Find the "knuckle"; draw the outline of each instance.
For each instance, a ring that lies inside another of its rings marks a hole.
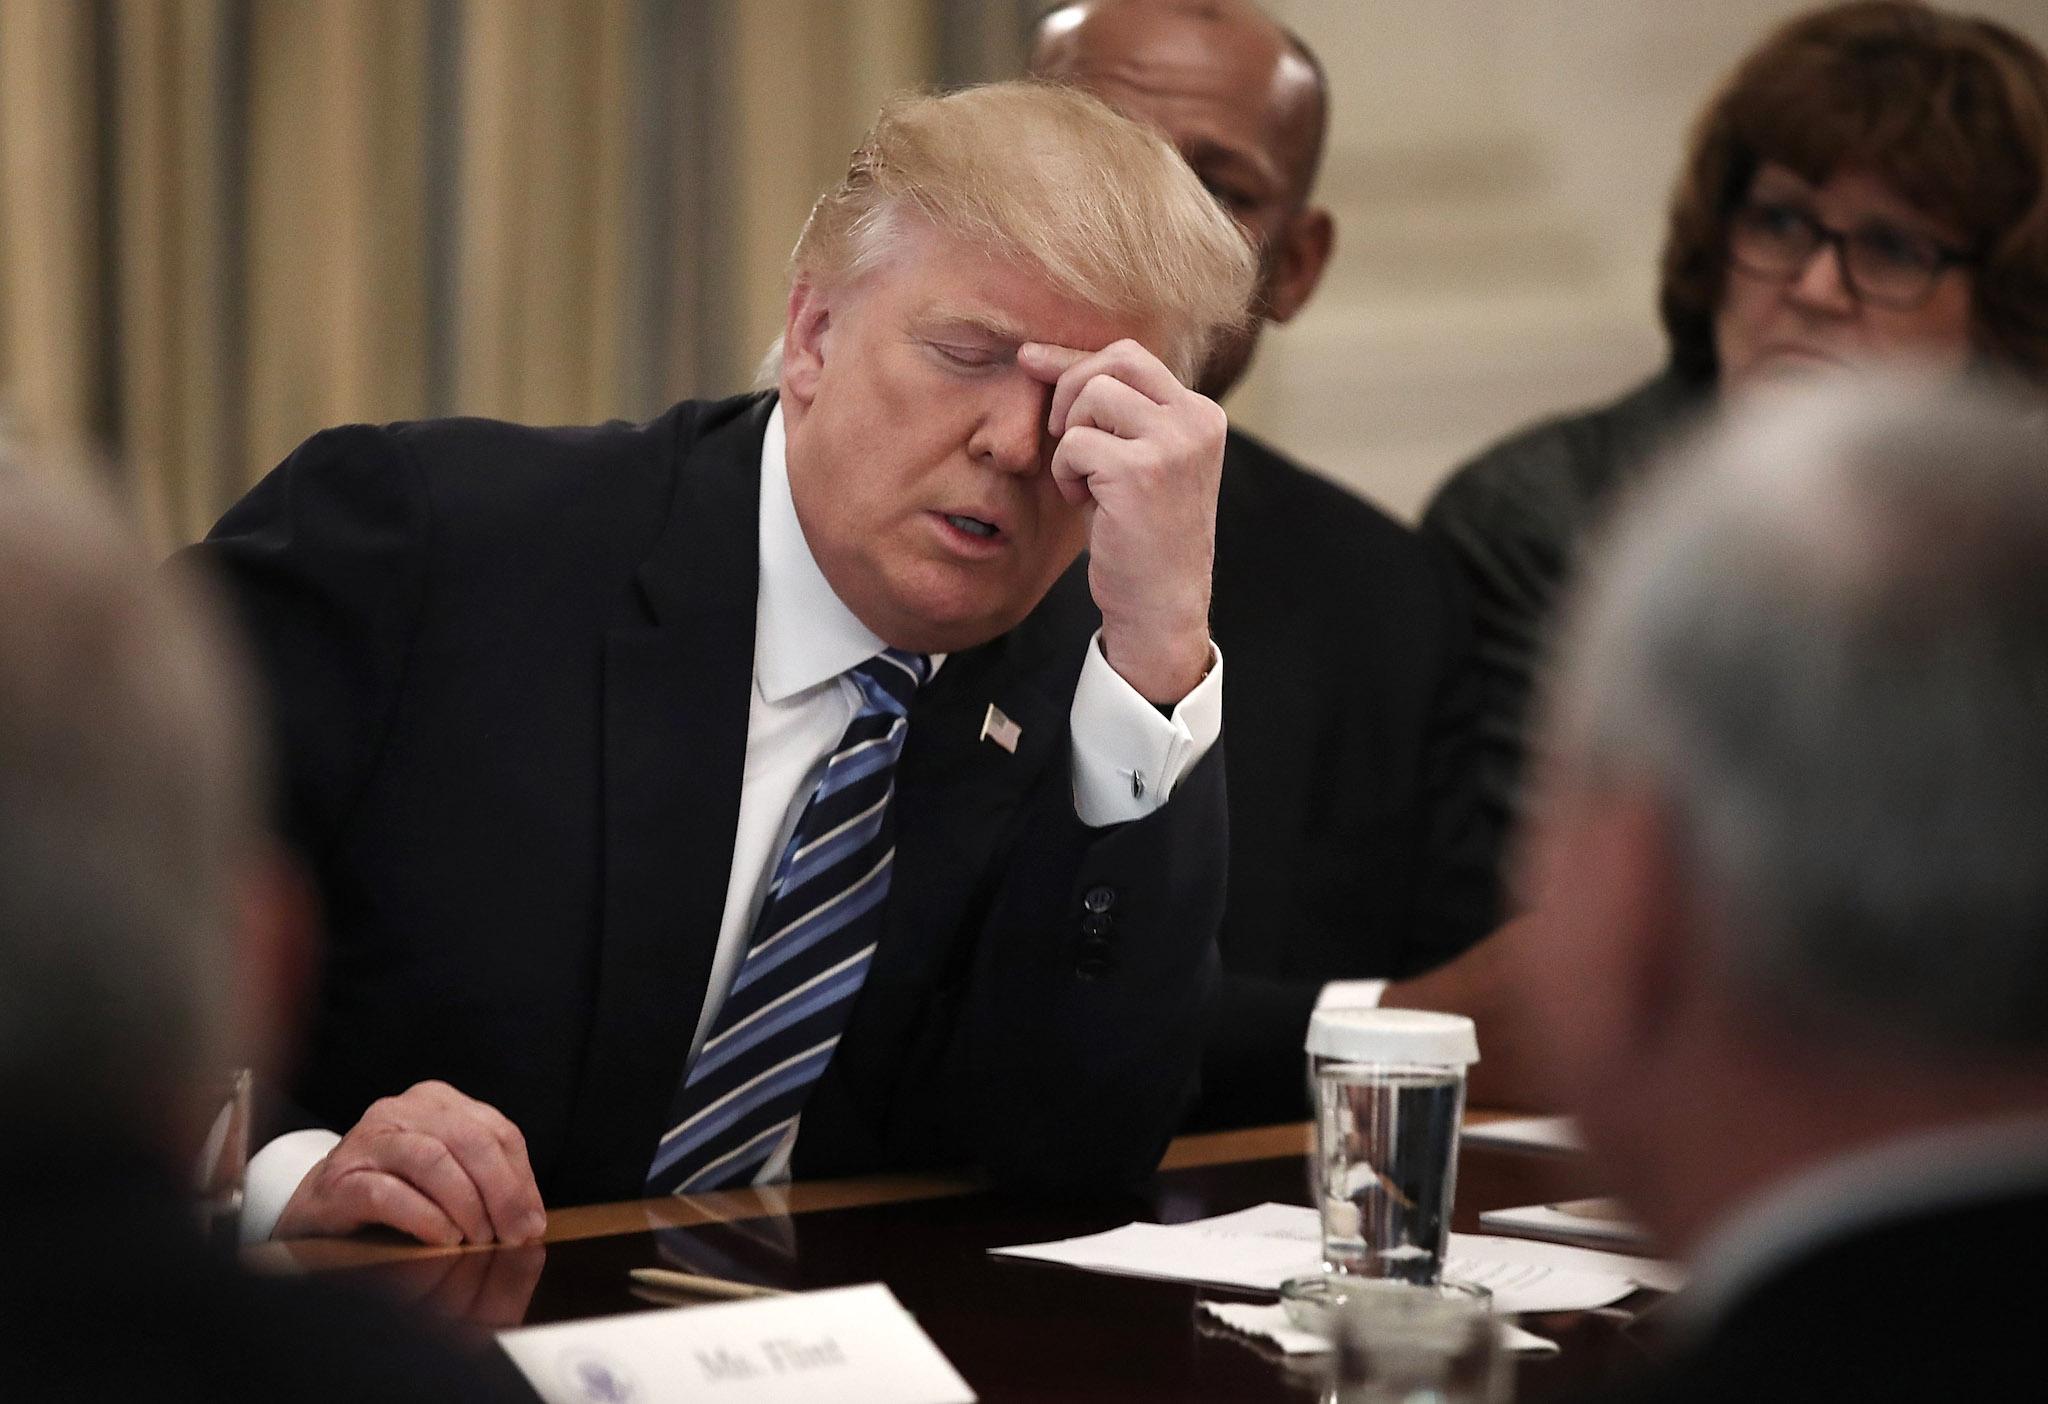
[[[469,1123],[459,1123],[450,1129],[443,1138],[444,1148],[466,1164],[499,1148],[497,1139],[485,1126]]]
[[[380,1175],[364,1175],[357,1178],[356,1193],[362,1206],[376,1216],[387,1219],[395,1215],[399,1198],[396,1183],[388,1178]]]

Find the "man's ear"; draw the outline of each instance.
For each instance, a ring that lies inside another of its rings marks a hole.
[[[1306,207],[1291,217],[1282,233],[1275,252],[1277,261],[1267,287],[1265,314],[1274,323],[1288,323],[1315,292],[1334,248],[1334,219],[1327,210],[1320,207]]]
[[[789,295],[784,337],[780,388],[785,404],[800,412],[812,402],[825,364],[831,319],[830,299],[808,275],[800,274],[793,280]]]

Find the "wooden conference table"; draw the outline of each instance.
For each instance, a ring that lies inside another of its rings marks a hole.
[[[1272,1201],[1307,1204],[1306,1125],[1179,1138],[1142,1196],[1053,1206],[1005,1198],[961,1177],[891,1176],[556,1210],[543,1243],[520,1248],[432,1249],[392,1241],[304,1240],[252,1249],[255,1266],[318,1271],[426,1303],[446,1314],[487,1328],[578,1319],[675,1304],[636,1295],[629,1269],[665,1265],[796,1289],[885,1281],[984,1401],[1069,1400],[1304,1400],[1321,1392],[1321,1356],[1287,1361],[1273,1348],[1226,1333],[1193,1311],[1198,1296],[1261,1301],[1269,1298],[988,1257],[988,1248],[1094,1233],[1139,1218],[1178,1223]],[[1517,1398],[1526,1401],[1570,1397],[1626,1369],[1642,1350],[1619,1313],[1574,1313],[1525,1319],[1526,1326],[1561,1343],[1561,1356],[1520,1362]],[[1460,1156],[1456,1228],[1474,1231],[1480,1210],[1595,1193],[1585,1164],[1546,1153],[1469,1147]]]

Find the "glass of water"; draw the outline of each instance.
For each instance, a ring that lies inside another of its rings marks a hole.
[[[1512,1377],[1499,1323],[1485,1288],[1448,1282],[1425,1286],[1386,1280],[1351,1281],[1331,1312],[1334,1361],[1325,1404],[1504,1404],[1512,1395]]]
[[[1311,1023],[1307,1047],[1315,1092],[1316,1132],[1313,1185],[1321,1217],[1324,1265],[1327,1274],[1433,1284],[1439,1281],[1454,1200],[1457,1138],[1463,1111],[1467,1067],[1479,1058],[1475,1030],[1469,1018],[1417,1010],[1317,1010]]]
[[[231,1069],[202,1091],[206,1133],[193,1167],[193,1189],[201,1232],[208,1242],[225,1251],[232,1251],[238,1240],[249,1146],[252,1074],[248,1068]]]

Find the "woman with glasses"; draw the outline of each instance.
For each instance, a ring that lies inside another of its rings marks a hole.
[[[1738,66],[1700,118],[1673,200],[1659,305],[1672,352],[1665,371],[1611,405],[1526,429],[1455,472],[1430,506],[1423,525],[1451,547],[1473,587],[1483,692],[1482,781],[1491,818],[1504,830],[1516,817],[1526,706],[1552,607],[1586,529],[1671,436],[1727,395],[1825,368],[1907,357],[1941,366],[1987,368],[2048,385],[2048,60],[2023,38],[1998,25],[1893,0],[1839,5],[1790,21]]]

